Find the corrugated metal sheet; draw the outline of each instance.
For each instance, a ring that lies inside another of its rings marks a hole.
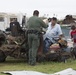
[[[4,73],[8,73],[12,75],[76,75],[76,71],[71,68],[69,68],[67,69],[53,74],[47,74],[34,71],[15,71],[3,72]]]
[[[9,72],[5,72],[3,73],[8,73],[12,75],[49,75],[47,74],[34,71],[11,71]]]
[[[76,75],[76,71],[71,68],[68,69],[55,73],[55,75]]]

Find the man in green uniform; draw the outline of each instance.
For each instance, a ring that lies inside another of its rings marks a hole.
[[[33,12],[33,16],[29,19],[27,23],[28,33],[28,37],[29,51],[29,64],[31,65],[35,65],[36,63],[36,58],[37,52],[39,45],[39,39],[40,41],[39,35],[41,32],[42,27],[43,28],[47,28],[47,26],[39,17],[38,19],[39,13],[39,12],[40,11],[36,10]]]

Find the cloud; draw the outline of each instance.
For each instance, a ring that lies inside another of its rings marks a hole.
[[[46,14],[44,13],[48,14],[46,13],[51,14],[55,13],[60,14],[58,13],[62,14],[60,13],[65,14],[69,14],[67,13],[71,14],[76,13],[75,6],[76,8],[76,0],[0,0],[0,12],[26,12],[27,14],[31,14],[32,15],[33,10],[38,9],[41,13],[42,14]]]

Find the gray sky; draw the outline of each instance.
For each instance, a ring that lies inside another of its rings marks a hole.
[[[38,9],[40,11],[40,15],[43,16],[45,14],[49,14],[48,18],[49,16],[52,17],[54,13],[55,15],[56,13],[55,17],[56,16],[59,18],[63,17],[67,14],[76,14],[76,9],[75,11],[76,4],[76,0],[0,0],[0,12],[15,12],[19,13],[19,12],[23,13],[27,13],[28,17],[30,15],[31,17],[33,10]]]

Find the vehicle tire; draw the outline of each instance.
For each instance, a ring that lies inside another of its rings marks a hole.
[[[6,57],[3,51],[0,50],[0,62],[5,62],[6,58]]]

